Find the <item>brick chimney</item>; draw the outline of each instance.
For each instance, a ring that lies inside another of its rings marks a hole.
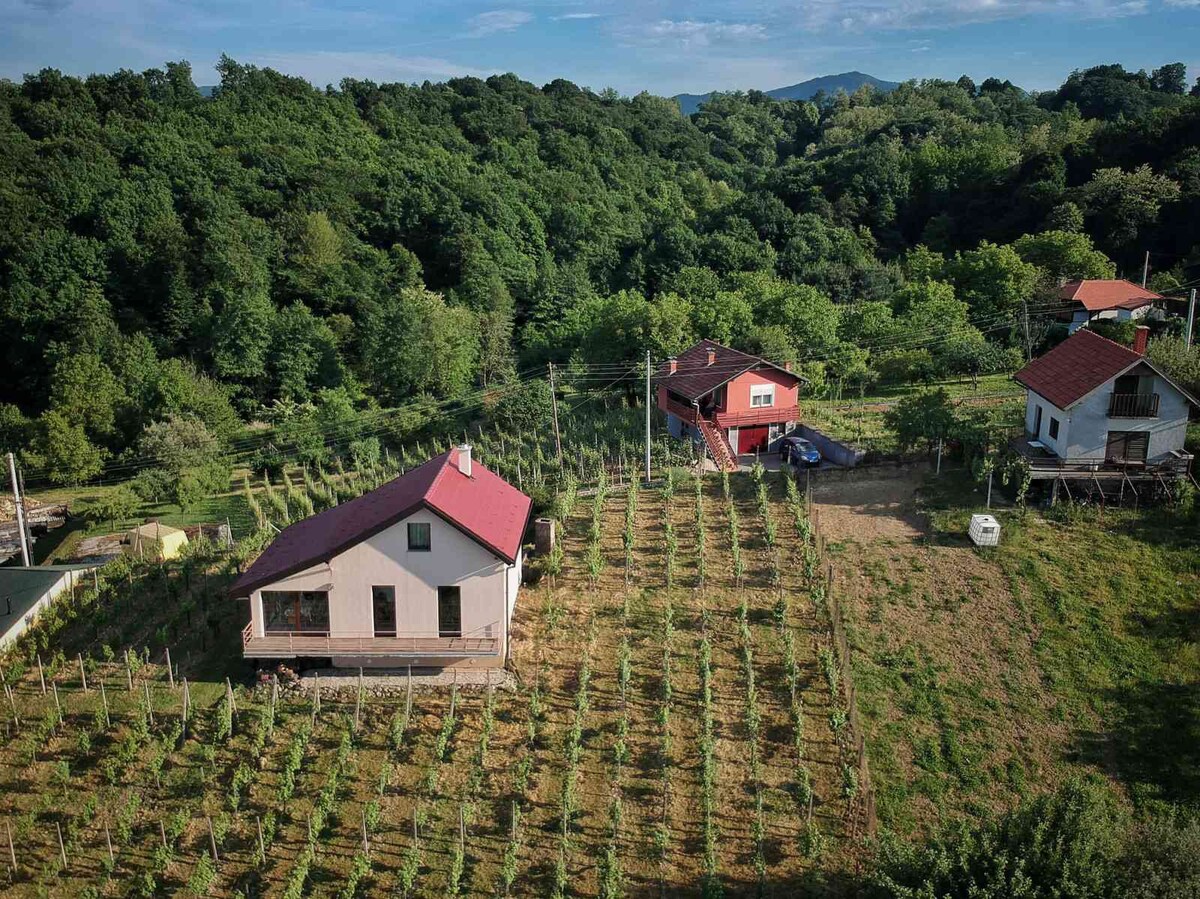
[[[669,374],[675,374],[677,371],[677,359],[673,356],[668,359],[669,367]]]
[[[715,348],[708,346],[707,349],[707,365],[713,365],[716,360],[716,355]]]
[[[457,466],[460,472],[468,477],[472,477],[472,448],[470,444],[462,444],[458,448]]]
[[[1146,351],[1149,332],[1149,327],[1144,325],[1140,325],[1135,330],[1133,345],[1133,351],[1139,355],[1144,355]]]

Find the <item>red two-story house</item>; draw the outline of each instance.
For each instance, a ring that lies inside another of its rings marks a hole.
[[[803,379],[784,366],[729,348],[710,340],[704,340],[660,366],[657,375],[657,404],[667,415],[669,433],[676,437],[704,441],[718,469],[736,470],[736,456],[775,448],[779,439],[793,429],[799,417],[798,388]]]

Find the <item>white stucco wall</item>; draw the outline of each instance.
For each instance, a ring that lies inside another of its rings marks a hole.
[[[438,637],[438,586],[459,586],[461,593],[462,635],[498,637],[500,646],[506,645],[506,632],[519,587],[521,558],[511,566],[430,511],[422,510],[332,559],[329,564],[318,565],[255,591],[251,597],[251,612],[255,636],[264,636],[262,591],[329,590],[330,636],[373,636],[372,591],[373,586],[395,586],[397,631],[402,636]],[[426,552],[407,550],[407,523],[424,521],[430,525],[431,549]]]
[[[1025,430],[1027,434],[1043,443],[1050,450],[1065,459],[1070,427],[1070,415],[1034,391],[1027,391],[1027,402],[1025,422]],[[1051,417],[1059,420],[1058,439],[1049,437]],[[1035,434],[1036,411],[1039,407],[1043,410],[1040,428]]]
[[[1026,433],[1032,435],[1037,407],[1041,406],[1043,410],[1040,434],[1034,436],[1061,458],[1104,460],[1106,453],[1108,432],[1113,431],[1145,431],[1150,433],[1147,462],[1160,461],[1172,451],[1182,449],[1185,441],[1189,409],[1187,401],[1179,391],[1147,367],[1140,365],[1129,373],[1153,378],[1152,392],[1160,394],[1159,415],[1155,418],[1112,418],[1108,416],[1109,398],[1115,387],[1115,378],[1110,380],[1066,411],[1061,410],[1033,391],[1028,391],[1025,424]],[[1049,437],[1050,416],[1060,419],[1059,435],[1057,441]]]
[[[1144,431],[1150,433],[1147,462],[1161,461],[1170,451],[1183,449],[1185,439],[1189,409],[1186,399],[1171,385],[1153,373],[1151,368],[1140,365],[1129,373],[1153,378],[1152,392],[1160,394],[1159,413],[1156,418],[1112,418],[1108,416],[1109,396],[1114,391],[1114,378],[1076,404],[1070,411],[1070,440],[1064,455],[1069,458],[1101,459],[1105,457],[1108,432],[1113,431]]]

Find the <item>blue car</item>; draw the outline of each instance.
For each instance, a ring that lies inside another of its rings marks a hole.
[[[821,455],[814,445],[808,440],[798,437],[785,437],[780,443],[779,448],[781,461],[785,461],[798,467],[809,467],[818,466],[821,461]]]

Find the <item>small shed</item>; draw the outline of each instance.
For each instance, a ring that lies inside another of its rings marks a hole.
[[[152,521],[136,527],[129,531],[123,542],[127,553],[137,558],[148,558],[165,561],[177,558],[182,552],[188,541],[187,535],[183,530]]]
[[[41,611],[49,605],[63,591],[73,589],[85,574],[97,566],[87,564],[66,564],[42,566],[10,566],[0,567],[0,648],[6,647],[18,638],[33,622]]]

